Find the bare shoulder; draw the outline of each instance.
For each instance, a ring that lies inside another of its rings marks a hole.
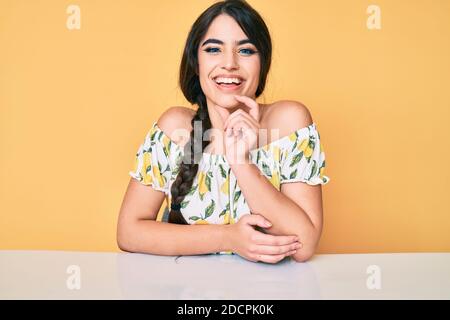
[[[157,122],[158,127],[174,142],[182,147],[189,139],[190,135],[190,131],[192,130],[191,121],[197,111],[193,109],[181,106],[173,106],[164,111],[159,118]]]
[[[271,104],[265,105],[264,118],[265,127],[270,131],[273,130],[279,130],[279,137],[283,137],[301,128],[306,127],[313,123],[312,115],[308,108],[303,103],[292,100],[280,100]]]

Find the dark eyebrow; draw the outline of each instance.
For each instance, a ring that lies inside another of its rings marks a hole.
[[[203,42],[201,46],[203,46],[207,44],[212,43],[223,45],[224,43],[224,42],[218,39],[210,38]],[[236,41],[237,46],[238,45],[240,45],[248,43],[254,44],[253,43],[251,40],[247,39],[242,39],[244,40]]]

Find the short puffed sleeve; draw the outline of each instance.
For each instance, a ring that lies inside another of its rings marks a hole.
[[[158,127],[157,122],[154,122],[151,128],[146,135],[144,141],[139,147],[135,156],[134,169],[128,173],[129,175],[145,185],[150,185],[156,190],[162,191],[166,194],[170,194],[170,182],[173,177],[173,161],[179,151],[177,145],[171,141],[169,137]]]
[[[324,174],[325,166],[325,155],[316,124],[313,123],[306,127],[299,129],[288,136],[283,142],[280,147],[281,151],[280,168],[281,175],[279,184],[293,182],[304,182],[310,185],[327,184],[331,179]]]

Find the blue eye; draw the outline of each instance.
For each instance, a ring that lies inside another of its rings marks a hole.
[[[215,47],[209,47],[211,48],[207,48],[203,51],[210,53],[216,53],[220,51],[220,49]]]
[[[245,55],[251,55],[257,52],[251,49],[241,49],[240,52],[241,52]]]
[[[244,48],[239,50],[240,53],[246,56],[249,56],[255,54],[257,51],[254,50],[249,48]],[[203,50],[206,51],[204,52],[215,54],[220,52],[220,48],[214,47],[210,47]]]

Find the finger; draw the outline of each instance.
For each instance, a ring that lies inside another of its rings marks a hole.
[[[234,130],[242,128],[249,128],[253,131],[257,131],[258,127],[254,126],[248,119],[243,118],[239,117],[241,118],[236,118],[232,120],[231,121],[228,125],[227,128],[232,128],[230,129]]]
[[[235,95],[236,100],[237,100],[243,103],[250,108],[249,113],[255,120],[259,122],[260,118],[260,108],[258,103],[250,97],[244,96]]]
[[[249,126],[248,124],[240,122],[240,123],[237,124],[237,128],[242,132],[244,138],[245,137],[250,137],[248,136],[256,137],[257,134],[256,133],[254,128]]]
[[[302,248],[302,244],[298,242],[296,242],[291,244],[278,246],[262,245],[255,246],[254,253],[259,254],[278,255],[282,254],[286,254],[292,251],[295,251],[301,248]]]
[[[277,263],[286,257],[286,256],[294,254],[291,251],[290,253],[277,255],[271,255],[259,254],[252,256],[252,258],[258,261],[269,263]]]
[[[259,104],[256,101],[249,97],[244,95],[234,95],[235,99],[244,104],[248,107],[248,108],[253,109],[259,108]]]
[[[254,213],[256,214],[246,214],[241,217],[241,220],[245,223],[252,226],[255,225],[256,225],[263,228],[268,228],[272,226],[271,222],[262,216],[263,215],[258,214]]]
[[[281,236],[266,234],[262,232],[258,232],[255,236],[255,237],[254,241],[258,244],[263,245],[286,245],[294,243],[297,241],[299,241],[297,236]]]
[[[253,129],[249,124],[242,120],[238,122],[232,127],[232,129],[238,137],[241,133],[243,134],[248,130],[252,131]]]
[[[229,125],[230,121],[237,117],[241,117],[240,116],[245,118],[252,122],[255,126],[259,126],[259,122],[258,122],[249,114],[241,109],[239,109],[228,116],[224,123],[224,128],[225,128]]]
[[[226,119],[224,123],[224,128],[226,128],[229,123],[230,120],[236,116],[236,115],[241,114],[245,111],[241,110],[243,109],[239,109],[229,115]]]
[[[230,120],[227,125],[226,128],[231,127],[236,124],[236,123],[240,121],[244,121],[250,125],[251,126],[256,128],[260,125],[253,122],[255,121],[248,118],[240,116],[239,116]]]
[[[252,124],[255,128],[259,128],[260,126],[260,124],[248,114],[242,111],[243,112],[233,114],[233,116],[228,117],[224,124],[224,128],[225,128],[229,127],[232,122],[241,119],[245,119]]]
[[[236,129],[233,129],[234,136],[237,137],[240,135],[240,130]]]
[[[244,122],[238,122],[236,126],[236,130],[240,133],[242,133],[242,137],[245,138],[251,136],[256,136],[255,131],[255,129],[246,123]]]

